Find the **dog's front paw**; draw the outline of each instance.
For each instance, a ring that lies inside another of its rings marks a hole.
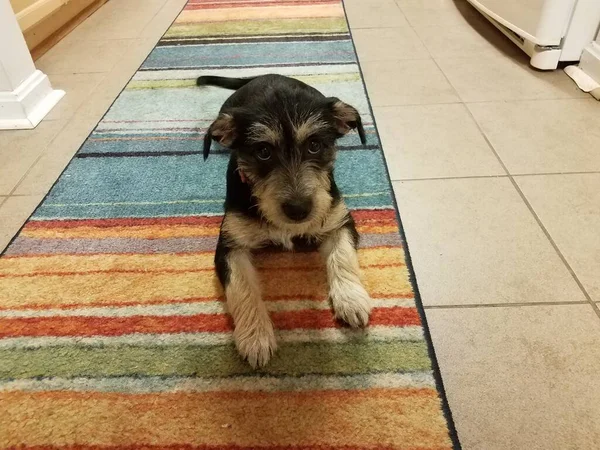
[[[346,282],[338,285],[330,289],[330,296],[336,319],[337,318],[356,328],[359,327],[365,327],[368,323],[371,310],[371,301],[369,295],[361,284],[353,282]]]
[[[234,334],[235,343],[239,353],[253,368],[261,367],[266,365],[277,348],[276,340],[272,324],[269,319],[252,324],[251,329],[240,329],[240,327],[236,327]]]

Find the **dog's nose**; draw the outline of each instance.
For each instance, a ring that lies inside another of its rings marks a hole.
[[[282,204],[283,211],[288,218],[295,221],[299,222],[307,218],[311,211],[312,207],[312,201],[309,197],[305,199],[296,199],[288,201]]]

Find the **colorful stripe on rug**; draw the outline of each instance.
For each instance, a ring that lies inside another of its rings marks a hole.
[[[370,449],[441,450],[459,447],[445,399],[397,217],[390,182],[340,0],[190,0],[74,158],[54,187],[0,259],[0,448],[129,450]],[[193,85],[196,77],[205,74],[241,77],[276,72],[301,79],[329,96],[337,96],[359,109],[369,138],[365,147],[354,134],[341,138],[335,176],[362,235],[359,256],[365,283],[375,307],[368,330],[351,330],[336,323],[329,308],[324,270],[317,253],[265,251],[256,256],[267,305],[277,330],[280,348],[268,367],[256,372],[239,359],[232,342],[232,327],[213,268],[213,255],[221,219],[227,151],[220,148],[204,163],[200,146],[204,132],[230,91]]]

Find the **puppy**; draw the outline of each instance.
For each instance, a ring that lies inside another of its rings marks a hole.
[[[227,174],[225,209],[215,256],[216,272],[224,288],[228,309],[235,323],[234,339],[239,353],[255,368],[266,364],[276,349],[276,341],[272,323],[262,298],[259,278],[252,262],[252,250],[271,245],[279,245],[293,250],[295,240],[302,239],[318,244],[326,266],[330,300],[336,317],[353,327],[367,326],[371,309],[369,296],[360,280],[357,256],[358,232],[336,185],[333,173],[337,139],[356,128],[364,146],[366,140],[360,116],[356,109],[334,97],[327,98],[317,90],[297,80],[278,75],[264,75],[253,78],[241,79],[207,76],[199,77],[196,84],[218,86],[236,90],[224,103],[217,118],[209,127],[204,139],[204,160],[208,157],[213,140],[231,150]]]

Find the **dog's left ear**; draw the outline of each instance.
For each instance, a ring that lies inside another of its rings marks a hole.
[[[353,107],[343,102],[335,97],[329,97],[327,101],[335,120],[336,129],[340,135],[344,135],[353,129],[357,129],[361,142],[364,146],[366,143],[366,137],[359,112]]]
[[[204,161],[208,158],[212,141],[213,140],[217,141],[220,144],[225,147],[229,147],[237,137],[237,132],[235,120],[233,114],[229,113],[220,113],[216,120],[211,124],[206,133],[204,139],[203,151]]]

